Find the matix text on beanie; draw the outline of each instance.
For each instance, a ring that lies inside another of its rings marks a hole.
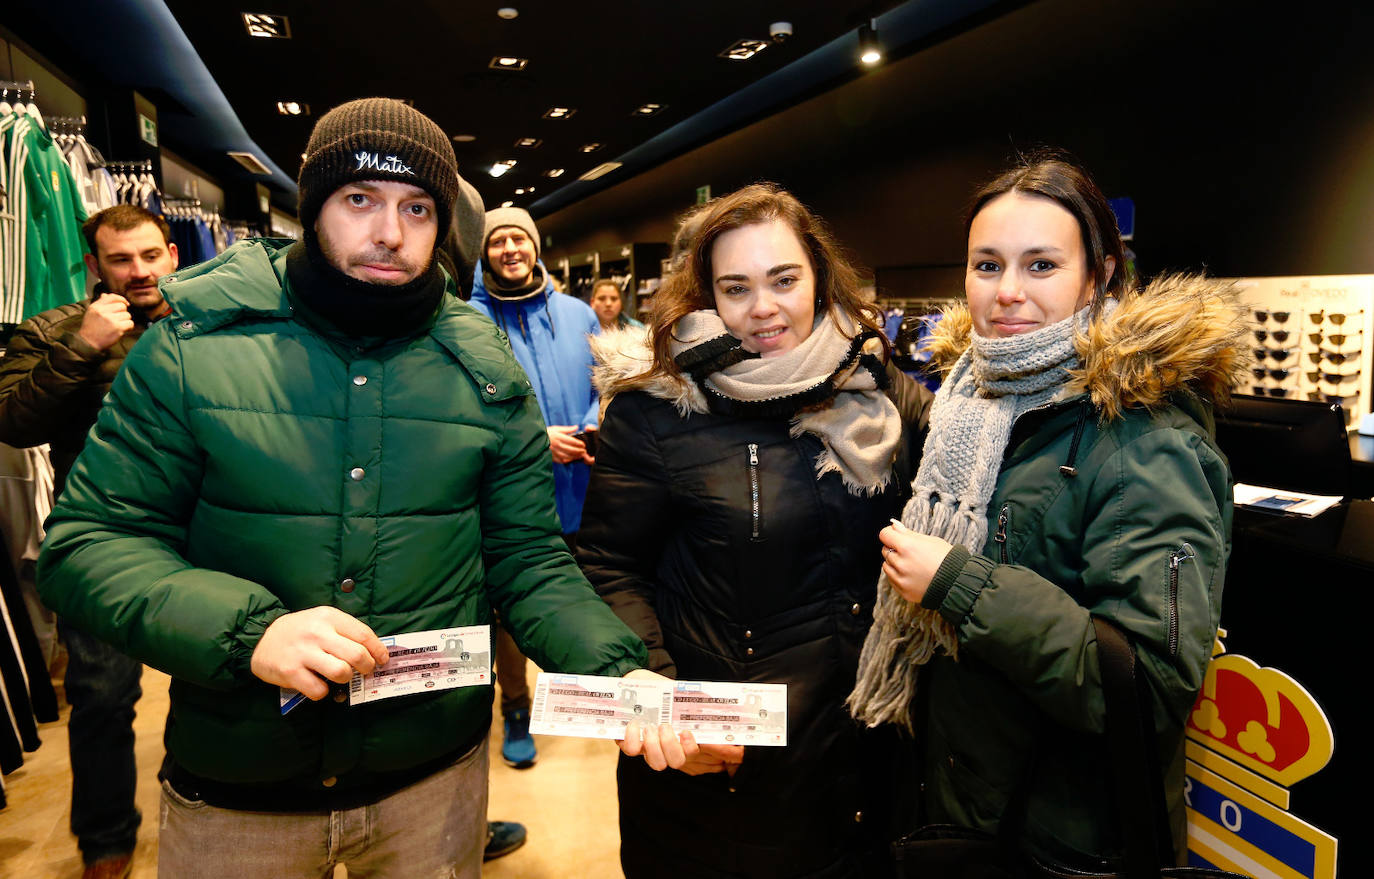
[[[313,241],[315,220],[324,201],[343,184],[360,180],[394,180],[414,184],[428,192],[435,200],[439,227],[436,243],[444,240],[452,220],[459,187],[456,158],[449,139],[435,122],[401,101],[387,98],[365,98],[342,104],[320,117],[310,137],[299,177],[299,214],[306,238]],[[478,217],[461,217],[475,226]]]

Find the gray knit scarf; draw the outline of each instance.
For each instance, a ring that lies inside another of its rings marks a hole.
[[[817,477],[834,470],[852,495],[870,495],[882,490],[889,482],[902,432],[901,418],[894,404],[883,391],[887,381],[880,359],[861,351],[868,334],[847,315],[837,310],[817,315],[811,334],[794,349],[768,359],[745,351],[714,310],[700,310],[684,317],[675,324],[671,349],[676,363],[701,389],[712,412],[762,417],[790,417],[792,437],[812,432],[825,446],[815,463]]]
[[[1085,325],[1089,311],[1086,307],[1068,318],[1032,332],[1001,338],[984,338],[972,332],[970,347],[958,358],[934,399],[928,435],[910,499],[903,511],[902,523],[914,531],[935,536],[978,554],[987,539],[987,507],[996,486],[1012,427],[1019,416],[1052,403],[1061,392],[1078,360],[1075,345],[1076,330]],[[871,727],[889,722],[911,729],[910,709],[920,667],[940,652],[957,658],[957,638],[953,628],[938,612],[907,601],[880,575],[874,620],[861,654],[856,685],[847,702],[853,715]]]

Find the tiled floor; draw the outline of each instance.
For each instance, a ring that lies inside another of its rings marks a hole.
[[[499,760],[500,724],[493,728],[490,817],[525,822],[530,840],[522,849],[484,866],[484,877],[496,879],[623,879],[618,863],[618,836],[614,774],[615,749],[609,742],[538,736],[539,760],[535,767],[517,772]],[[81,863],[75,841],[68,831],[70,782],[65,708],[58,722],[41,726],[42,748],[26,756],[25,766],[4,778],[9,806],[0,813],[0,879],[80,879]],[[137,720],[139,778],[138,803],[144,815],[132,879],[156,878],[157,824],[159,793],[155,775],[163,754],[161,737],[168,703],[168,677],[152,669],[145,669]],[[335,878],[347,875],[341,867]]]

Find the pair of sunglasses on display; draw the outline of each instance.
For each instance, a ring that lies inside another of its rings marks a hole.
[[[1267,375],[1277,381],[1285,381],[1294,370],[1291,368],[1278,368],[1252,367],[1252,372],[1257,379],[1263,380]]]
[[[1258,322],[1263,323],[1267,323],[1271,318],[1277,323],[1281,324],[1285,323],[1291,318],[1291,311],[1273,311],[1265,309],[1255,309],[1254,314]]]
[[[1323,371],[1310,371],[1306,373],[1308,380],[1314,384],[1324,380],[1329,383],[1338,384],[1357,378],[1362,374],[1360,370],[1347,374],[1334,373]]]
[[[1344,345],[1347,340],[1358,339],[1362,334],[1362,329],[1353,333],[1336,333],[1324,334],[1320,331],[1308,333],[1308,337],[1312,343],[1320,345],[1324,340],[1339,347]],[[1273,334],[1277,337],[1278,333]],[[1281,339],[1280,342],[1285,341]]]
[[[1253,331],[1258,342],[1262,343],[1266,342],[1271,335],[1275,342],[1281,344],[1287,342],[1291,334],[1288,330],[1267,331],[1262,329],[1258,329]]]
[[[1252,385],[1252,391],[1255,396],[1286,397],[1290,389],[1282,387],[1271,387]]]
[[[1326,312],[1323,310],[1308,313],[1308,318],[1313,324],[1321,325],[1325,319],[1337,326],[1343,325],[1348,318],[1356,318],[1362,316],[1363,309],[1353,312]]]
[[[1277,349],[1257,348],[1253,350],[1256,359],[1260,361],[1267,359],[1272,359],[1277,363],[1281,363],[1294,353],[1294,349]]]
[[[1338,366],[1348,361],[1357,362],[1361,355],[1361,351],[1344,352],[1332,352],[1324,350],[1307,352],[1307,356],[1310,362],[1317,365],[1321,364],[1324,360]]]

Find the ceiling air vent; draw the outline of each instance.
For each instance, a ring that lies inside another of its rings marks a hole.
[[[579,179],[585,181],[595,180],[621,167],[623,163],[615,162],[606,162],[597,166],[580,176]]]
[[[251,173],[263,176],[270,176],[272,172],[254,153],[243,151],[230,151],[226,154]]]
[[[242,17],[249,36],[259,38],[268,38],[287,39],[291,38],[291,31],[288,18],[283,15],[260,13],[250,13],[244,12]]]

